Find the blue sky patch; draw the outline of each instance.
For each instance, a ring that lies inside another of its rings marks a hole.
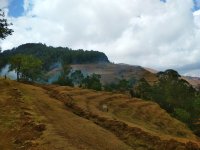
[[[24,11],[24,6],[23,8],[24,2],[24,0],[10,0],[9,9],[9,16],[15,17],[19,17],[23,15]],[[200,0],[193,0],[194,4],[193,12],[194,11],[199,10],[200,8]],[[160,0],[160,1],[165,3],[168,1],[166,0]]]
[[[194,5],[193,9],[192,7],[193,11],[196,11],[200,9],[200,0],[193,0],[194,4]],[[168,1],[166,0],[159,0],[162,2],[166,3]]]
[[[19,17],[23,15],[24,11],[24,6],[23,8],[24,2],[24,0],[10,0],[9,7],[9,16],[15,17]]]
[[[195,11],[200,9],[200,0],[193,0],[194,4],[194,6],[193,10]]]

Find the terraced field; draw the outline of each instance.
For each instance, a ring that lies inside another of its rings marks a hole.
[[[188,147],[196,147],[198,150],[199,139],[188,129],[186,125],[177,120],[173,118],[156,104],[152,102],[144,101],[140,99],[134,98],[130,98],[129,96],[121,94],[104,92],[100,92],[84,89],[56,86],[49,86],[45,89],[48,89],[51,96],[61,101],[66,105],[68,110],[81,117],[87,119],[91,121],[114,134],[120,139],[128,145],[135,149],[180,149],[178,148],[187,149],[191,149]],[[103,109],[106,105],[107,109]]]
[[[81,149],[92,150],[149,150],[162,150],[198,150],[200,147],[199,139],[182,123],[171,117],[162,109],[157,104],[133,98],[133,99],[126,95],[115,93],[100,92],[84,89],[46,85],[30,85],[8,80],[0,79],[0,149],[3,150],[58,150],[77,150]]]

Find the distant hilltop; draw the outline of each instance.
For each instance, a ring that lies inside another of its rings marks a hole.
[[[109,63],[108,57],[102,52],[90,50],[84,50],[82,49],[74,50],[70,48],[66,47],[56,47],[48,46],[44,44],[40,43],[29,43],[21,45],[19,47],[4,51],[5,52],[0,53],[0,68],[3,68],[7,63],[8,65],[9,57],[10,57],[14,55],[19,54],[31,55],[35,56],[43,61],[45,69],[48,70],[49,70],[52,65],[59,62],[60,63],[64,62],[70,64],[78,64],[97,63]]]

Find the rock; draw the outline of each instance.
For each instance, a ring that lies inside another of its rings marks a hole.
[[[45,124],[38,124],[37,126],[36,124],[34,128],[36,128],[34,129],[40,132],[44,131],[46,128]]]

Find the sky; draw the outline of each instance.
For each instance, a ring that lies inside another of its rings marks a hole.
[[[110,61],[116,63],[124,63],[134,65],[138,65],[155,69],[155,70],[176,69],[183,75],[200,76],[200,4],[200,0],[113,0],[40,0],[0,0],[0,8],[4,10],[9,21],[13,23],[11,27],[14,31],[13,35],[8,37],[4,40],[0,41],[0,45],[3,50],[11,49],[25,43],[44,43],[51,46],[58,46],[69,47],[75,49],[85,49],[102,51],[108,56]]]

